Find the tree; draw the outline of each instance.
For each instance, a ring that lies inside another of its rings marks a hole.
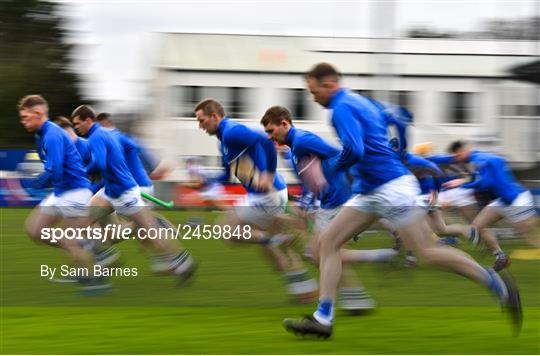
[[[62,26],[62,19],[59,14],[58,4],[33,0],[0,0],[0,147],[28,147],[33,145],[34,139],[20,125],[16,105],[21,97],[28,94],[39,94],[45,97],[49,104],[51,117],[58,115],[69,115],[74,108],[81,103],[81,98],[79,86],[79,78],[69,67],[71,62],[70,57],[72,46],[64,42],[65,30]]]

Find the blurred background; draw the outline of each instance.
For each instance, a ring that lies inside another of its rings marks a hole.
[[[334,134],[327,120],[329,114],[313,102],[304,88],[302,74],[318,61],[332,62],[344,75],[344,85],[362,94],[404,106],[414,114],[414,125],[410,132],[411,146],[420,142],[433,142],[434,152],[443,152],[453,139],[468,139],[478,148],[494,151],[506,156],[518,176],[533,187],[540,174],[539,162],[540,152],[540,6],[538,1],[367,1],[215,2],[168,1],[164,2],[124,1],[107,2],[75,1],[47,2],[26,0],[1,2],[1,37],[0,141],[1,171],[32,167],[32,156],[25,156],[34,143],[18,122],[16,104],[19,98],[30,93],[40,93],[50,102],[51,116],[68,115],[80,103],[90,103],[99,111],[110,112],[119,127],[141,138],[160,157],[173,161],[176,169],[169,181],[189,180],[185,162],[195,156],[202,169],[214,170],[219,164],[216,140],[199,130],[192,109],[201,98],[214,97],[223,103],[229,115],[256,127],[265,109],[272,105],[284,105],[291,110],[298,125],[333,140]],[[295,180],[281,161],[280,165],[289,182]],[[162,194],[173,194],[168,187]]]

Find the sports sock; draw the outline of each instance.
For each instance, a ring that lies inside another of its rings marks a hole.
[[[334,316],[334,300],[331,298],[320,298],[318,306],[316,312],[312,315],[318,322],[324,325],[332,325]]]
[[[170,269],[173,273],[174,274],[180,274],[187,270],[191,265],[193,261],[188,251],[184,250],[170,260]]]

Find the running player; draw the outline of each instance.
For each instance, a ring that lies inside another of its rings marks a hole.
[[[471,224],[469,230],[472,237],[492,224],[503,218],[513,224],[518,232],[524,235],[527,242],[536,247],[540,247],[540,239],[532,231],[536,223],[534,204],[532,194],[524,187],[516,181],[505,159],[499,156],[490,153],[473,150],[469,145],[461,141],[457,141],[452,144],[450,149],[453,154],[452,161],[472,164],[474,168],[473,180],[468,181],[462,177],[445,183],[446,187],[452,188],[461,187],[486,192],[492,197],[492,202],[484,208],[480,212]]]
[[[475,193],[485,194],[485,190],[477,188],[475,189],[468,185],[463,185],[447,184],[452,181],[458,182],[465,177],[469,177],[473,174],[471,167],[465,159],[458,159],[453,154],[449,155],[437,155],[426,157],[430,160],[442,167],[446,172],[450,172],[443,178],[442,185],[443,190],[440,195],[441,206],[457,206],[460,213],[469,224],[472,224],[478,214],[478,208]],[[451,225],[449,228],[453,231],[460,230],[460,235],[465,236],[475,245],[482,241],[495,257],[494,268],[497,272],[509,266],[511,262],[508,256],[502,249],[495,235],[488,228],[472,229],[467,225]],[[449,150],[451,154],[454,146],[459,148],[467,146],[463,142],[458,141],[450,146]]]
[[[150,195],[154,195],[154,187],[146,168],[147,167],[155,177],[161,177],[165,174],[163,167],[154,157],[149,150],[144,147],[134,138],[116,128],[110,114],[105,112],[97,115],[96,120],[99,124],[113,135],[119,143],[123,151],[125,160],[128,168],[134,179],[142,192]],[[168,268],[168,264],[167,257],[151,254],[151,271],[155,273],[164,273]],[[156,212],[153,212],[157,224],[165,229],[170,228],[175,229],[174,225],[162,215]],[[104,223],[121,224],[119,218],[114,213],[104,218]],[[105,259],[109,255],[114,255],[116,251],[109,249],[102,253]],[[132,226],[124,224],[127,227],[132,228]],[[153,207],[150,202],[149,208]]]
[[[215,180],[225,183],[229,181],[231,173],[237,176],[248,193],[245,199],[228,212],[226,224],[234,230],[238,228],[244,230],[246,225],[252,227],[250,239],[230,239],[236,242],[248,242],[261,244],[264,250],[271,258],[276,268],[285,274],[289,290],[299,301],[305,301],[314,297],[317,290],[317,285],[303,266],[301,260],[288,244],[291,238],[283,234],[284,214],[288,198],[286,185],[282,177],[276,172],[277,162],[277,153],[273,142],[264,135],[230,119],[225,113],[221,104],[214,99],[205,99],[196,105],[194,111],[201,129],[205,130],[211,136],[216,135],[220,143],[220,149],[224,171],[223,175]],[[247,174],[243,173],[242,162],[246,162]],[[278,248],[279,244],[287,251],[285,253]]]
[[[112,247],[110,243],[104,244],[100,241],[86,239],[81,241],[80,242],[85,249],[92,252],[94,255],[94,263],[102,267],[107,267],[111,266],[117,262],[120,256],[119,251]],[[63,116],[59,116],[54,119],[55,123],[64,129],[74,144],[82,159],[85,166],[89,164],[92,158],[88,142],[88,140],[77,135],[73,127],[73,123]],[[94,195],[103,187],[103,181],[100,175],[99,174],[89,176],[91,183],[91,189]],[[119,221],[107,221],[112,224],[120,225]],[[103,227],[107,223],[102,223]]]
[[[332,335],[336,289],[341,276],[342,264],[340,252],[341,246],[352,237],[365,229],[380,217],[385,217],[397,227],[399,235],[407,247],[412,249],[416,256],[422,260],[464,276],[490,289],[498,298],[503,306],[509,306],[516,325],[521,325],[521,307],[516,286],[508,279],[504,281],[494,270],[483,268],[464,252],[447,246],[439,246],[431,237],[431,232],[425,221],[423,212],[417,205],[418,183],[388,145],[386,128],[382,111],[365,98],[342,88],[340,84],[340,75],[329,63],[319,63],[306,74],[307,87],[316,102],[333,111],[331,121],[343,146],[339,155],[331,159],[323,167],[327,182],[333,179],[335,174],[357,164],[362,175],[362,193],[355,196],[347,202],[320,237],[320,298],[318,307],[313,315],[300,319],[286,319],[283,324],[287,330],[296,334],[312,334],[327,338]]]
[[[22,187],[44,188],[52,184],[53,192],[42,201],[33,211],[26,221],[26,230],[31,238],[65,250],[71,257],[75,266],[87,268],[88,272],[93,271],[93,256],[73,239],[59,239],[56,244],[42,238],[42,230],[60,224],[65,228],[86,228],[89,224],[89,213],[87,205],[92,195],[90,187],[80,155],[69,137],[60,127],[49,120],[48,115],[49,108],[46,100],[38,95],[28,95],[21,99],[18,106],[21,123],[27,131],[35,134],[37,139],[38,153],[44,165],[44,172],[35,179],[21,181]],[[83,277],[79,278],[83,292],[94,292],[111,287],[101,279],[92,278],[91,272],[89,278]]]
[[[104,187],[95,194],[90,203],[92,221],[97,221],[115,211],[119,214],[127,217],[135,222],[136,226],[147,231],[152,228],[158,228],[154,218],[142,200],[139,187],[128,169],[121,146],[111,133],[95,122],[96,116],[92,108],[87,105],[82,105],[75,109],[71,116],[75,128],[78,134],[88,137],[89,146],[92,156],[91,162],[86,167],[87,173],[100,172],[104,182]],[[148,241],[152,246],[154,251],[168,261],[168,272],[179,277],[181,281],[191,278],[195,270],[195,263],[187,250],[177,251],[177,248],[170,239],[156,239]]]
[[[302,161],[318,158],[324,166],[325,161],[339,154],[339,149],[330,145],[318,136],[312,133],[293,126],[291,114],[285,107],[275,106],[268,109],[260,121],[270,138],[280,144],[289,146],[291,150],[293,167],[298,176],[302,179],[302,174],[300,167]],[[353,311],[365,309],[371,309],[375,307],[375,303],[365,290],[349,265],[353,263],[362,262],[387,261],[398,253],[392,249],[370,250],[350,250],[342,249],[341,256],[344,263],[344,272],[339,293],[343,309]],[[318,250],[318,235],[328,226],[330,222],[338,213],[341,207],[351,196],[350,184],[344,172],[339,172],[316,197],[320,202],[320,209],[315,211],[315,228],[314,235],[311,241],[311,249],[314,253],[314,262],[319,265]]]

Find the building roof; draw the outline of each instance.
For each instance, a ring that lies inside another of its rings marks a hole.
[[[536,43],[528,41],[460,40],[452,39],[384,39],[362,38],[304,37],[180,33],[162,33],[159,68],[166,70],[283,73],[302,73],[315,63],[323,61],[335,64],[342,73],[349,75],[366,75],[389,74],[408,76],[461,76],[484,77],[508,77],[508,67],[524,64],[536,55]]]

